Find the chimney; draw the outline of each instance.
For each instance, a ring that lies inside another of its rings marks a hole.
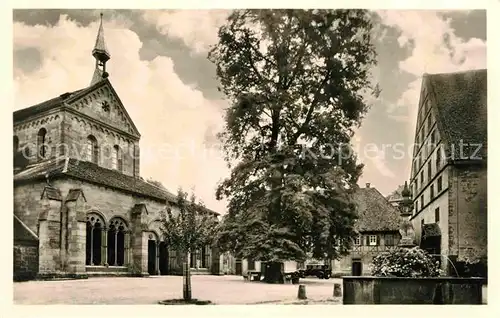
[[[366,188],[370,188],[370,183],[366,183]]]

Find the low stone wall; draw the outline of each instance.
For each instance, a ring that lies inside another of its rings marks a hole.
[[[343,303],[346,304],[482,304],[482,286],[486,281],[482,278],[460,278],[452,277],[418,278],[380,277],[366,277],[362,276],[356,277],[348,276],[350,277],[343,277]]]
[[[30,280],[35,278],[38,272],[38,241],[24,241],[20,242],[18,241],[14,243],[13,252],[14,259],[13,280],[16,281],[21,281]]]

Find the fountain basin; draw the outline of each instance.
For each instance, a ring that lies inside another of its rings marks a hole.
[[[485,278],[432,277],[424,278],[398,277],[349,276],[345,276],[343,279],[343,303],[346,304],[482,304],[482,287],[486,282]]]

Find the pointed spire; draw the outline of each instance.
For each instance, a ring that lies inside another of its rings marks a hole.
[[[103,14],[102,12],[100,15],[100,24],[94,48],[92,52],[92,54],[97,60],[105,62],[106,61],[110,59],[110,55],[107,49],[104,38],[103,21],[102,22]]]
[[[108,74],[106,71],[106,63],[111,57],[107,49],[104,38],[103,22],[102,17],[103,19],[103,12],[100,15],[100,24],[94,48],[92,51],[92,54],[96,60],[96,64],[94,73],[91,82],[91,86],[97,83],[108,76]]]
[[[103,79],[102,72],[98,67],[96,67],[91,81],[90,86],[91,86],[97,83]]]

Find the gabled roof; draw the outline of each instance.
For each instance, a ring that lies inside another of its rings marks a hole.
[[[126,175],[118,171],[104,168],[90,162],[82,161],[72,158],[55,158],[41,162],[22,171],[14,175],[14,184],[39,179],[46,180],[48,175],[49,181],[58,178],[65,177],[69,177],[112,188],[137,195],[161,201],[176,202],[176,195],[153,185],[142,179]],[[211,213],[218,215],[217,212],[206,209]]]
[[[376,189],[372,187],[367,188],[358,188],[354,193],[354,200],[357,207],[358,219],[355,224],[355,230],[359,232],[380,231],[399,231],[402,221],[399,210],[392,206],[386,198]]]
[[[446,145],[454,145],[454,156],[455,160],[460,160],[460,149],[459,145],[462,140],[464,144],[482,144],[483,146],[478,154],[485,158],[487,154],[487,69],[481,70],[474,70],[462,72],[442,74],[424,74],[424,79],[428,84],[436,110],[436,119],[439,131],[442,135]],[[466,157],[468,153],[471,156],[477,148],[471,145],[471,148],[464,148],[463,153]]]
[[[86,88],[62,94],[57,97],[29,107],[15,111],[13,114],[14,123],[43,112],[49,111],[58,107],[63,107],[76,100],[85,96],[95,90],[105,85],[107,85],[121,107],[124,114],[131,125],[136,135],[139,137],[140,133],[123,105],[121,100],[108,79],[106,78]]]

